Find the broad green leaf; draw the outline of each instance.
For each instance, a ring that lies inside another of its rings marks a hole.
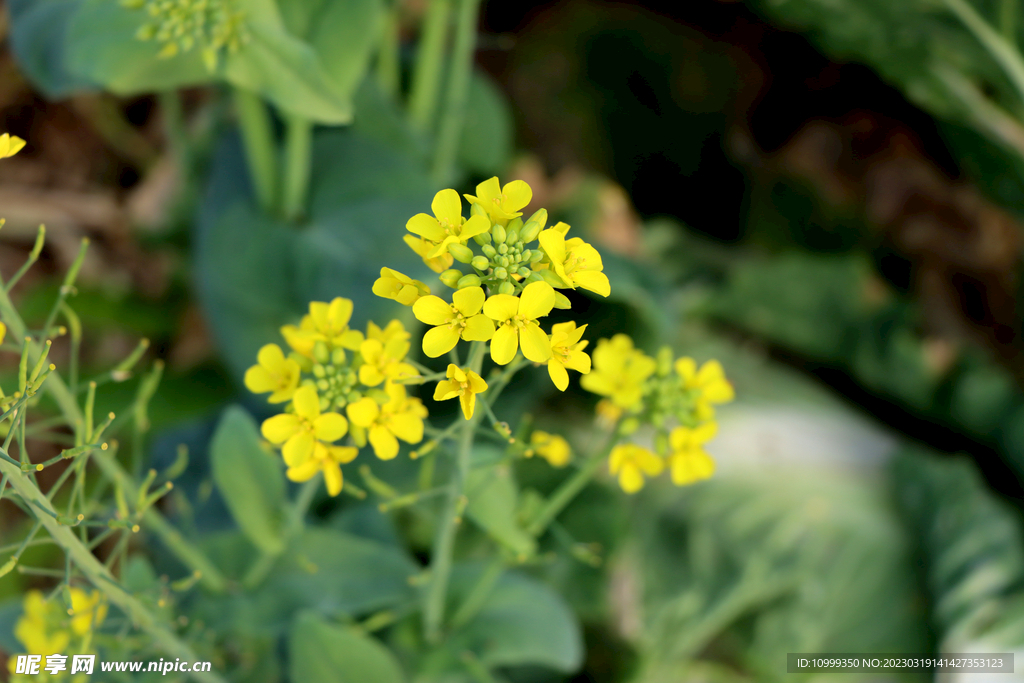
[[[475,617],[450,636],[445,647],[456,656],[467,650],[472,653],[488,668],[525,665],[541,666],[566,673],[576,672],[583,663],[583,645],[580,627],[571,610],[561,597],[544,584],[517,572],[506,572],[498,580],[491,594]],[[474,583],[480,571],[479,567],[462,566],[452,575],[452,591],[455,605]]]
[[[68,47],[68,30],[72,19],[83,3],[83,0],[11,0],[8,4],[11,24],[9,33],[12,51],[21,70],[48,99],[59,99],[77,92],[93,89],[95,85],[92,81],[78,76],[69,70],[66,54]]]
[[[145,13],[124,8],[119,2],[108,0],[84,0],[70,22],[67,33],[65,64],[76,77],[99,84],[117,94],[126,95],[200,85],[215,80],[214,74],[207,72],[198,49],[167,59],[157,57],[161,47],[156,41],[143,41],[136,38],[136,33],[147,17]]]
[[[529,556],[534,553],[536,546],[534,539],[522,529],[517,518],[518,508],[518,489],[512,473],[507,465],[500,465],[471,470],[466,487],[469,502],[466,510],[470,518],[496,540],[518,556]]]
[[[314,613],[304,612],[297,617],[289,635],[290,680],[312,683],[401,683],[406,677],[394,655],[380,642],[349,627],[330,624]]]
[[[460,140],[458,155],[459,162],[472,173],[488,176],[496,175],[504,171],[510,161],[513,150],[513,122],[509,103],[495,83],[484,73],[475,71],[470,81],[467,113]]]
[[[241,407],[231,406],[224,412],[211,444],[212,477],[239,527],[252,543],[265,552],[278,553],[283,550],[283,510],[285,502],[285,488],[282,468],[277,458],[262,447],[259,432],[255,422]]]

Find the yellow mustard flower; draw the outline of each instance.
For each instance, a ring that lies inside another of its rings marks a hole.
[[[309,314],[303,317],[299,326],[287,325],[281,328],[281,332],[292,349],[305,357],[312,358],[315,345],[319,341],[325,342],[329,349],[339,348],[358,350],[363,339],[362,333],[357,330],[351,330],[348,326],[353,310],[353,301],[338,296],[329,303],[312,301],[309,305]]]
[[[538,430],[531,433],[530,444],[532,452],[537,454],[544,458],[554,467],[562,467],[568,464],[571,457],[571,448],[568,443],[562,436]]]
[[[549,314],[555,303],[555,292],[551,286],[543,282],[535,282],[526,286],[520,297],[503,294],[492,295],[483,305],[483,312],[498,324],[490,346],[492,360],[500,365],[508,364],[515,356],[520,346],[526,359],[539,363],[545,362],[552,356],[550,341],[536,320]]]
[[[413,306],[413,313],[418,320],[434,327],[425,333],[422,342],[423,351],[428,357],[435,358],[441,356],[455,347],[460,338],[469,341],[486,341],[491,339],[494,334],[494,325],[488,317],[479,312],[484,305],[485,294],[481,287],[469,287],[453,292],[453,303],[449,304],[439,297],[431,295],[420,298]]]
[[[644,474],[648,477],[658,476],[664,470],[664,460],[644,447],[629,443],[616,446],[611,452],[609,464],[611,474],[618,475],[618,481],[624,492],[632,495],[644,487]]]
[[[550,339],[551,357],[547,364],[549,375],[554,384],[560,391],[564,391],[568,386],[569,379],[567,369],[572,369],[585,375],[591,371],[591,358],[584,351],[589,342],[581,339],[587,325],[577,328],[574,321],[553,325]]]
[[[465,244],[467,240],[490,230],[490,223],[485,217],[477,215],[465,220],[462,216],[461,199],[456,191],[452,189],[438,191],[433,200],[431,206],[434,216],[423,213],[414,216],[407,222],[406,229],[437,246],[428,254],[428,258],[436,258],[448,252],[448,247],[453,244]]]
[[[717,423],[707,422],[693,429],[683,426],[677,427],[671,432],[669,437],[671,452],[668,458],[670,471],[673,483],[680,486],[686,485],[711,477],[715,470],[715,463],[709,454],[704,451],[703,446],[717,434]]]
[[[5,158],[13,156],[19,152],[26,144],[24,139],[5,133],[0,136],[0,158]]]
[[[71,632],[66,626],[66,612],[62,604],[56,599],[47,602],[39,590],[30,590],[25,595],[23,602],[23,614],[15,624],[14,635],[22,644],[28,654],[53,654],[62,652],[70,645]]]
[[[6,325],[0,321],[0,344],[2,344],[4,340],[6,335],[7,329]]]
[[[423,259],[424,263],[436,273],[440,273],[448,269],[452,266],[454,259],[452,255],[446,252],[440,254],[436,256],[430,256],[436,250],[437,245],[425,239],[411,235],[405,235],[402,240],[418,255]]]
[[[321,413],[319,396],[313,386],[303,385],[295,391],[292,401],[295,412],[276,415],[264,421],[261,429],[263,436],[276,445],[283,444],[282,453],[285,463],[290,467],[297,467],[302,465],[313,456],[317,442],[329,444],[343,437],[348,432],[348,423],[342,415],[334,412]]]
[[[712,404],[719,404],[731,402],[735,397],[734,389],[725,377],[724,370],[719,361],[715,360],[706,361],[698,370],[695,360],[689,357],[684,357],[677,360],[674,367],[683,384],[683,388],[687,390],[699,390],[695,405],[697,420],[706,421],[712,419],[714,415]]]
[[[438,382],[433,397],[435,401],[447,400],[455,397],[459,398],[464,415],[467,420],[471,418],[474,412],[476,395],[485,391],[488,387],[487,383],[474,371],[460,368],[454,364],[449,364],[447,370],[447,379]]]
[[[327,491],[332,496],[337,496],[343,488],[343,477],[340,465],[348,463],[355,459],[358,454],[358,449],[354,447],[327,445],[316,441],[312,456],[302,464],[294,467],[289,467],[286,471],[286,475],[291,481],[304,482],[314,477],[319,472],[323,472]]]
[[[508,221],[522,215],[522,209],[526,207],[532,199],[532,190],[526,182],[521,180],[513,180],[502,187],[497,177],[493,177],[477,185],[476,190],[476,196],[465,194],[465,198],[471,203],[480,205],[487,213],[493,222],[506,225]]]
[[[364,386],[373,387],[378,385],[387,380],[396,380],[415,376],[419,373],[412,365],[402,362],[409,350],[410,344],[406,335],[391,335],[385,343],[378,339],[365,339],[359,349],[364,363],[359,367],[359,380]]]
[[[97,590],[88,592],[73,586],[70,590],[71,596],[71,629],[76,636],[84,636],[102,623],[107,614],[108,608],[105,598],[101,592]]]
[[[610,284],[608,278],[603,272],[603,262],[598,251],[580,238],[566,240],[563,232],[557,226],[540,233],[538,238],[542,249],[548,257],[551,268],[567,286],[575,289],[578,286],[603,296],[610,295]]]
[[[258,364],[251,367],[246,371],[244,378],[244,384],[253,393],[261,393],[272,392],[268,399],[269,403],[280,403],[291,399],[298,385],[300,373],[300,368],[297,362],[284,356],[283,352],[277,344],[267,344],[260,349],[257,356]]]
[[[367,436],[376,456],[382,460],[389,460],[397,455],[399,449],[398,438],[413,445],[422,441],[424,428],[423,420],[427,415],[426,409],[418,399],[407,397],[405,389],[402,385],[388,383],[384,386],[390,400],[380,407],[375,400],[369,397],[365,397],[354,403],[348,405],[346,409],[353,425],[360,429],[353,429],[353,437],[359,445],[365,445]]]
[[[368,324],[366,336],[367,339],[376,339],[386,346],[393,338],[400,338],[406,340],[410,339],[411,335],[404,327],[400,320],[392,319],[383,329],[371,321]]]
[[[429,287],[424,283],[409,277],[395,270],[385,267],[380,270],[380,278],[374,282],[372,289],[374,294],[383,298],[393,299],[406,306],[411,306],[417,299],[430,293]]]
[[[609,340],[603,339],[599,341],[593,355],[593,368],[590,373],[581,378],[581,386],[588,391],[609,398],[615,406],[624,409],[632,409],[642,400],[646,380],[655,372],[657,365],[656,361],[635,348],[630,337],[624,334],[617,334]]]

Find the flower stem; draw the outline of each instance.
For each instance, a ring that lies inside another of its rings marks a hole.
[[[263,553],[242,579],[242,585],[247,590],[251,590],[257,587],[264,581],[291,540],[302,534],[304,526],[304,519],[322,480],[322,475],[318,474],[302,485],[285,521],[287,525],[284,532],[285,542],[280,552]]]
[[[286,120],[284,184],[282,202],[282,213],[285,219],[292,222],[299,220],[305,214],[311,173],[312,140],[313,124],[309,119],[293,114],[287,114]]]
[[[999,18],[999,24],[1000,32],[1007,41],[1012,45],[1016,47],[1018,42],[1017,37],[1017,21],[1019,13],[1018,5],[1021,0],[1001,0]]]
[[[436,644],[440,639],[448,587],[452,566],[455,536],[462,517],[461,511],[464,507],[465,486],[468,475],[476,426],[483,411],[475,411],[472,417],[463,424],[457,455],[456,467],[453,473],[449,495],[433,548],[430,571],[431,583],[426,594],[424,608],[424,629],[426,641]],[[483,342],[473,342],[469,360],[470,369],[479,375],[483,360]]]
[[[470,79],[473,67],[480,0],[459,0],[456,33],[447,93],[445,98],[446,106],[437,137],[432,175],[435,182],[441,184],[448,182],[453,173],[466,112]]]
[[[276,201],[276,170],[277,166],[275,137],[270,115],[265,104],[259,96],[249,91],[239,88],[234,88],[234,101],[251,178],[258,205],[265,213],[271,213],[274,209]]]
[[[445,47],[451,10],[451,0],[432,0],[427,10],[414,66],[409,103],[409,115],[413,125],[422,131],[431,129],[434,120],[441,84],[441,80],[445,59]]]
[[[396,4],[387,11],[377,56],[376,69],[376,76],[381,89],[385,95],[395,101],[399,98],[401,87],[400,52],[400,35],[399,12]]]

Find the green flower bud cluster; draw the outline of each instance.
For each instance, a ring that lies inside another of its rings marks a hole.
[[[139,40],[155,40],[162,45],[159,57],[167,58],[199,48],[207,68],[212,72],[216,69],[221,49],[225,48],[234,53],[249,39],[243,19],[244,13],[235,9],[233,0],[122,0],[122,6],[131,9],[145,9],[151,20],[139,27],[136,36]]]
[[[488,231],[472,237],[476,249],[471,248],[472,244],[451,244],[447,250],[457,262],[470,266],[472,272],[467,273],[455,267],[441,273],[440,278],[443,283],[454,289],[478,286],[485,286],[492,292],[513,295],[519,294],[527,284],[545,279],[543,271],[533,271],[533,266],[546,260],[544,252],[534,243],[545,226],[548,218],[546,209],[540,209],[524,222],[521,217],[512,218],[505,226],[495,222]],[[472,204],[472,215],[487,215],[479,204]],[[568,300],[559,293],[557,306],[567,308]],[[564,287],[560,280],[557,286]]]
[[[359,367],[361,360],[357,354],[347,354],[341,347],[330,350],[322,341],[318,341],[313,350],[314,359],[310,369],[313,378],[302,383],[310,383],[316,388],[320,401],[320,408],[323,412],[340,410],[350,403],[354,403],[363,397],[363,393],[359,389]]]
[[[664,436],[668,425],[673,423],[692,428],[698,426],[702,420],[697,416],[697,402],[702,393],[700,389],[686,389],[673,369],[673,353],[670,347],[662,347],[655,358],[657,364],[655,372],[647,381],[644,391],[645,397],[642,421],[657,427],[659,436]],[[656,451],[663,455],[667,450],[667,440],[664,448]]]

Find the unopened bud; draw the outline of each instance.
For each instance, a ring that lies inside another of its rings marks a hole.
[[[439,276],[440,281],[447,286],[453,288],[457,288],[459,280],[465,275],[460,270],[454,269],[450,269],[441,273]]]
[[[565,284],[559,276],[552,269],[543,269],[545,270],[538,271],[545,282],[546,282],[553,287],[558,288],[565,287]]]
[[[476,243],[481,246],[488,245],[491,241],[491,237],[489,232],[485,232],[475,235],[473,238]]]
[[[555,302],[554,307],[560,309],[566,310],[571,308],[571,303],[569,299],[564,295],[556,290],[555,295]]]
[[[501,283],[498,289],[499,293],[502,294],[513,295],[515,292],[515,287],[510,281],[506,281]]]
[[[495,268],[493,272],[493,277],[498,280],[503,280],[507,279],[508,275],[507,271],[504,267],[500,266]]]
[[[495,242],[500,245],[503,245],[505,241],[506,237],[506,231],[504,227],[496,223],[491,230],[492,236]]]
[[[457,284],[457,288],[460,289],[471,287],[480,286],[481,282],[480,277],[474,274],[469,274],[462,277]]]
[[[493,246],[488,244],[482,247],[481,250],[488,258],[493,258],[497,256],[497,250]]]
[[[484,256],[478,255],[473,258],[471,262],[471,266],[477,270],[483,271],[490,267],[490,262],[488,258]]]
[[[457,260],[462,263],[470,263],[474,257],[473,251],[463,244],[452,244],[448,246],[449,253]]]

